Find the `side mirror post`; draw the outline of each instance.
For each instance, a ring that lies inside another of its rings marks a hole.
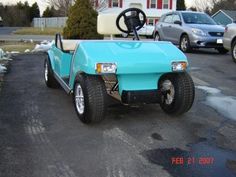
[[[178,20],[173,22],[175,23],[173,24],[177,24],[181,26],[182,24],[182,22]]]

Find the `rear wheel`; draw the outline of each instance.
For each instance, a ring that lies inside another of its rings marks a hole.
[[[188,35],[183,35],[180,40],[179,48],[184,52],[187,53],[187,52],[191,52],[192,49],[190,45],[190,41]]]
[[[188,74],[189,73],[177,73],[175,74],[169,74],[162,77],[159,84],[159,88],[161,89],[162,96],[161,94],[161,100],[160,105],[164,112],[171,115],[180,115],[188,111],[192,106],[194,99],[195,93],[194,84],[191,78]]]
[[[59,83],[57,81],[54,77],[53,72],[51,65],[51,63],[48,57],[45,59],[44,66],[44,78],[46,85],[50,88],[57,88],[59,87]]]
[[[232,46],[231,51],[233,61],[236,63],[236,40],[235,40]]]
[[[220,54],[224,54],[228,53],[228,50],[224,48],[217,48],[217,49]]]
[[[75,109],[79,118],[82,122],[87,124],[99,122],[104,119],[107,105],[106,103],[107,95],[105,86],[104,82],[101,78],[97,76],[87,75],[83,74],[85,75],[78,75],[74,88],[74,101]]]

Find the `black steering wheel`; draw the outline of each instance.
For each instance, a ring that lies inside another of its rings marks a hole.
[[[116,25],[119,30],[123,32],[128,34],[132,32],[136,32],[143,27],[146,22],[146,16],[144,12],[140,9],[136,8],[130,8],[121,12],[118,16],[116,20]],[[124,18],[124,22],[127,28],[127,30],[123,29],[120,25],[120,21],[123,16]],[[141,14],[142,20],[140,17]]]

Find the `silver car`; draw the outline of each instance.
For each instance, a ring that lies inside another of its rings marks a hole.
[[[236,23],[231,23],[233,24],[229,24],[225,29],[224,37],[223,42],[225,48],[229,50],[231,50],[232,57],[234,62],[236,62]]]
[[[214,48],[223,54],[229,52],[223,46],[224,27],[217,25],[215,21],[210,17],[206,14],[201,12],[183,11],[178,11],[174,12],[168,13],[161,17],[159,22],[156,25],[154,33],[154,40],[159,40],[170,41],[175,44],[179,45],[179,48],[184,52],[190,52],[192,48]]]

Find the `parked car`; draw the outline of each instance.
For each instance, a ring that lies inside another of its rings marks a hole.
[[[152,38],[154,34],[154,32],[155,26],[153,25],[147,25],[145,24],[141,29],[137,31],[140,36],[146,36],[146,38]],[[125,33],[122,33],[122,36],[126,38],[126,36],[127,38],[129,34]],[[131,35],[134,35],[132,32]]]
[[[224,37],[223,42],[225,48],[229,50],[231,50],[232,58],[235,63],[236,61],[236,23],[232,23],[232,24],[227,25],[225,29]]]
[[[55,41],[48,53],[44,66],[44,77],[46,85],[51,88],[56,88],[60,85],[64,88],[67,93],[73,95],[75,109],[78,116],[82,122],[87,123],[99,122],[104,118],[106,111],[108,94],[124,104],[151,103],[155,104],[159,103],[164,112],[171,115],[180,115],[188,111],[192,106],[194,99],[194,84],[188,72],[189,64],[185,55],[175,46],[169,42],[159,42],[123,40],[122,41],[110,40],[62,40],[60,35],[57,33]],[[104,35],[113,34],[117,34],[117,28],[124,32],[136,34],[135,39],[139,40],[136,30],[142,28],[146,21],[146,15],[140,9],[132,8],[124,11],[117,17],[110,14],[100,14],[98,17],[98,32]],[[124,30],[119,24],[121,17],[125,17],[126,26],[128,30]],[[142,21],[140,18],[140,14],[143,15]],[[126,15],[131,13],[133,15]]]
[[[223,46],[224,27],[217,25],[215,21],[211,17],[204,13],[199,12],[185,11],[176,11],[174,12],[168,13],[162,16],[157,24],[155,28],[154,39],[155,40],[171,41],[173,43],[179,45],[179,48],[184,52],[190,52],[192,48],[214,48],[223,54],[229,52]]]

